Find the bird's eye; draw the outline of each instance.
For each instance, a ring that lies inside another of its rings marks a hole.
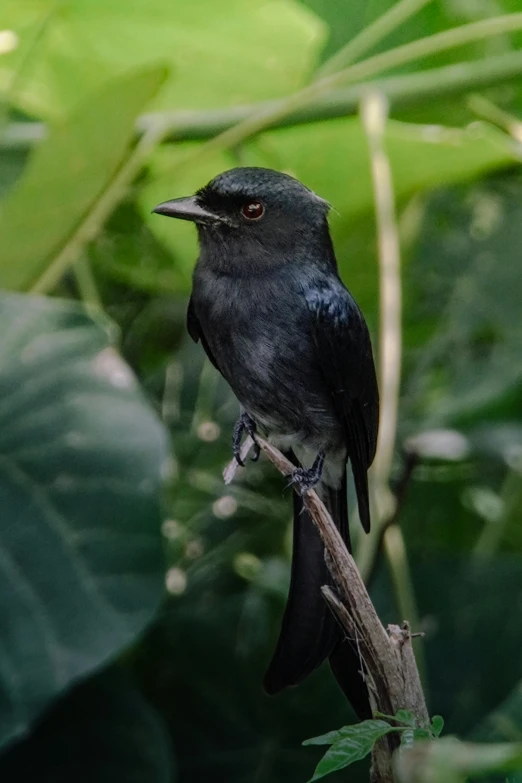
[[[241,213],[246,219],[251,220],[259,220],[263,215],[265,210],[263,204],[258,201],[254,201],[250,202],[246,202],[241,209]]]

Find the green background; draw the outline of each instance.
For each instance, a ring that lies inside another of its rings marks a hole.
[[[0,774],[3,781],[142,781],[296,783],[310,779],[321,752],[301,742],[354,720],[325,666],[300,687],[273,699],[263,695],[260,682],[275,642],[288,584],[290,549],[290,498],[282,480],[266,462],[250,464],[231,487],[221,481],[238,404],[185,331],[185,310],[197,248],[194,227],[150,214],[157,202],[194,192],[214,175],[235,165],[260,165],[290,172],[332,204],[331,227],[342,277],[365,312],[378,353],[379,293],[374,201],[367,138],[356,108],[363,86],[358,76],[324,87],[306,107],[306,121],[288,120],[233,142],[206,142],[240,119],[311,84],[328,59],[393,5],[389,0],[190,0],[2,0],[0,31],[10,31],[16,48],[0,54],[0,741]],[[360,60],[453,28],[512,13],[504,32],[431,54],[384,66],[367,78],[390,96],[384,143],[391,165],[402,253],[403,363],[396,451],[390,481],[393,489],[402,470],[404,445],[415,444],[420,456],[398,515],[407,559],[377,552],[368,573],[371,595],[385,623],[410,619],[424,635],[417,649],[431,714],[443,714],[446,732],[481,741],[522,739],[522,313],[522,49],[522,22],[518,0],[432,0],[359,55]],[[333,779],[367,780],[363,762]],[[460,445],[457,451],[436,437],[448,429]],[[358,534],[356,553],[370,551]]]

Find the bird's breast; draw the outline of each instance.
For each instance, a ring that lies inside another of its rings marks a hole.
[[[196,311],[208,344],[219,368],[243,406],[266,432],[277,435],[282,445],[304,440],[316,443],[334,431],[337,438],[339,427],[319,370],[309,314],[304,299],[280,280],[259,279],[235,281],[230,278],[219,278],[211,285],[207,284],[196,287],[193,296]]]

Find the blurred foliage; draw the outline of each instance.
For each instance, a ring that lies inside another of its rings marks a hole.
[[[21,734],[56,695],[127,646],[153,616],[162,594],[159,487],[167,456],[164,432],[145,404],[135,378],[108,342],[108,334],[75,305],[4,293],[0,313],[2,332],[0,396],[1,426],[0,506],[5,521],[1,531],[2,560],[0,614],[6,633],[2,651],[0,721],[0,745]]]
[[[65,783],[72,780],[88,783],[95,780],[105,783],[117,780],[139,783],[169,783],[175,779],[174,768],[164,727],[159,717],[124,673],[112,667],[75,688],[48,711],[43,719],[37,723],[30,738],[7,751],[0,760],[0,772],[4,780],[22,780],[26,783]]]
[[[252,463],[230,488],[221,483],[237,406],[227,388],[185,333],[185,307],[197,248],[193,227],[149,214],[158,201],[193,192],[221,170],[237,165],[265,165],[293,173],[332,204],[331,226],[342,275],[364,310],[376,341],[379,317],[373,194],[365,135],[357,115],[314,121],[298,124],[265,130],[237,145],[215,143],[209,152],[203,140],[234,121],[236,106],[289,97],[312,81],[317,68],[394,4],[389,0],[225,0],[70,0],[3,0],[0,9],[0,287],[1,370],[0,391],[0,739],[7,747],[0,761],[3,781],[119,780],[296,783],[310,778],[321,750],[300,743],[354,720],[325,667],[297,689],[270,700],[259,684],[276,638],[288,582],[290,507],[282,481],[265,463]],[[522,543],[522,295],[521,70],[480,90],[494,110],[490,123],[472,113],[473,77],[458,90],[424,100],[420,89],[406,106],[391,104],[385,142],[392,167],[403,255],[404,361],[398,444],[416,443],[420,457],[400,512],[420,622],[430,712],[443,714],[448,732],[483,742],[519,742],[522,731],[521,647]],[[457,27],[520,10],[519,0],[440,0],[426,4],[359,59]],[[445,65],[476,62],[487,69],[497,56],[522,52],[519,14],[509,31],[420,57],[375,75],[418,76]],[[371,594],[385,622],[401,620],[388,564],[381,555],[372,570]],[[435,781],[433,762],[421,755],[401,775],[431,774]],[[367,779],[366,761],[349,770],[353,782]],[[403,469],[399,447],[391,485]],[[175,130],[192,127],[178,142]]]

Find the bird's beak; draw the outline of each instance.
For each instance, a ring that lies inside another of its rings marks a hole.
[[[184,220],[192,221],[196,223],[213,223],[226,222],[222,217],[206,209],[199,204],[195,196],[191,196],[170,200],[162,203],[155,207],[152,211],[159,214]]]

